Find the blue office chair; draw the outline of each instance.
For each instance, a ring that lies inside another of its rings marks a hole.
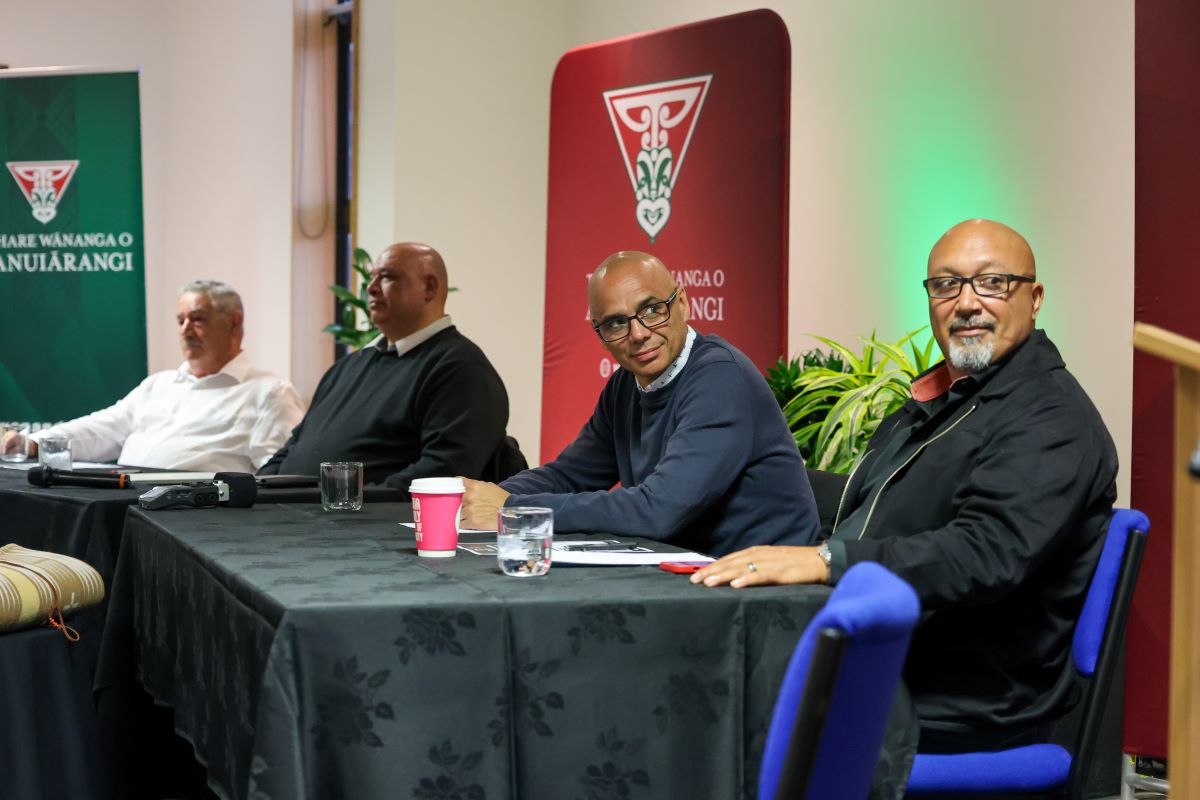
[[[1080,800],[1085,795],[1086,769],[1093,755],[1109,686],[1119,655],[1119,647],[1131,602],[1149,527],[1149,520],[1140,510],[1115,509],[1072,641],[1072,654],[1077,672],[1087,681],[1083,712],[1072,751],[1055,744],[1036,744],[999,751],[958,754],[917,754],[907,787],[909,796],[1027,794],[1038,794]]]
[[[920,606],[913,588],[877,563],[860,563],[848,569],[823,608],[808,625],[797,646],[783,680],[767,738],[759,781],[759,800],[795,800],[802,798],[866,797],[882,743],[887,720]]]

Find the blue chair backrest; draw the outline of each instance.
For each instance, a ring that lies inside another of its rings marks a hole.
[[[1085,677],[1091,677],[1096,669],[1112,607],[1113,597],[1117,587],[1128,540],[1133,531],[1149,531],[1149,520],[1141,511],[1127,509],[1116,509],[1110,521],[1098,563],[1089,587],[1083,607],[1075,629],[1072,651],[1076,670]]]
[[[878,564],[866,562],[849,568],[822,609],[810,623],[799,641],[782,682],[765,746],[759,785],[759,800],[775,800],[787,756],[816,641],[822,630],[830,629],[843,632],[848,636],[822,731],[814,768],[807,780],[807,798],[866,797],[913,628],[921,611],[918,599],[911,586]]]

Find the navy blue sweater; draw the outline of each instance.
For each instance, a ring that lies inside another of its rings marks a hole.
[[[773,395],[760,373],[745,355],[715,335],[697,335],[685,368],[665,387],[650,393],[639,392],[632,374],[619,369],[606,384],[593,414],[574,441],[552,463],[519,473],[499,485],[513,494],[505,504],[546,506],[555,510],[555,529],[560,532],[587,531],[642,536],[717,555],[760,544],[811,544],[819,525],[815,502],[801,457]]]

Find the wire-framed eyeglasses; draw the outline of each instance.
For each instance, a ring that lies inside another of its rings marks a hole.
[[[991,297],[1005,294],[1010,291],[1013,283],[1033,283],[1037,280],[1031,277],[1004,273],[984,273],[971,277],[949,276],[940,276],[928,279],[922,282],[930,299],[950,299],[958,297],[964,284],[970,284],[975,294],[981,297]]]
[[[603,342],[614,342],[626,338],[629,334],[632,320],[638,320],[647,330],[662,326],[670,319],[671,307],[677,296],[680,289],[676,288],[666,300],[649,303],[641,308],[632,316],[615,316],[607,318],[592,326]]]

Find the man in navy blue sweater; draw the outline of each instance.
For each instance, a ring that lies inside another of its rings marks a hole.
[[[820,524],[804,465],[781,412],[761,374],[744,354],[717,336],[697,334],[688,324],[689,310],[686,292],[657,258],[641,252],[618,252],[601,263],[589,282],[589,300],[594,330],[621,367],[608,381],[592,415],[576,439],[554,461],[495,484],[469,480],[463,507],[463,524],[494,530],[499,506],[530,505],[553,508],[558,532],[598,532],[649,537],[719,556],[755,544],[805,544],[812,541]]]

